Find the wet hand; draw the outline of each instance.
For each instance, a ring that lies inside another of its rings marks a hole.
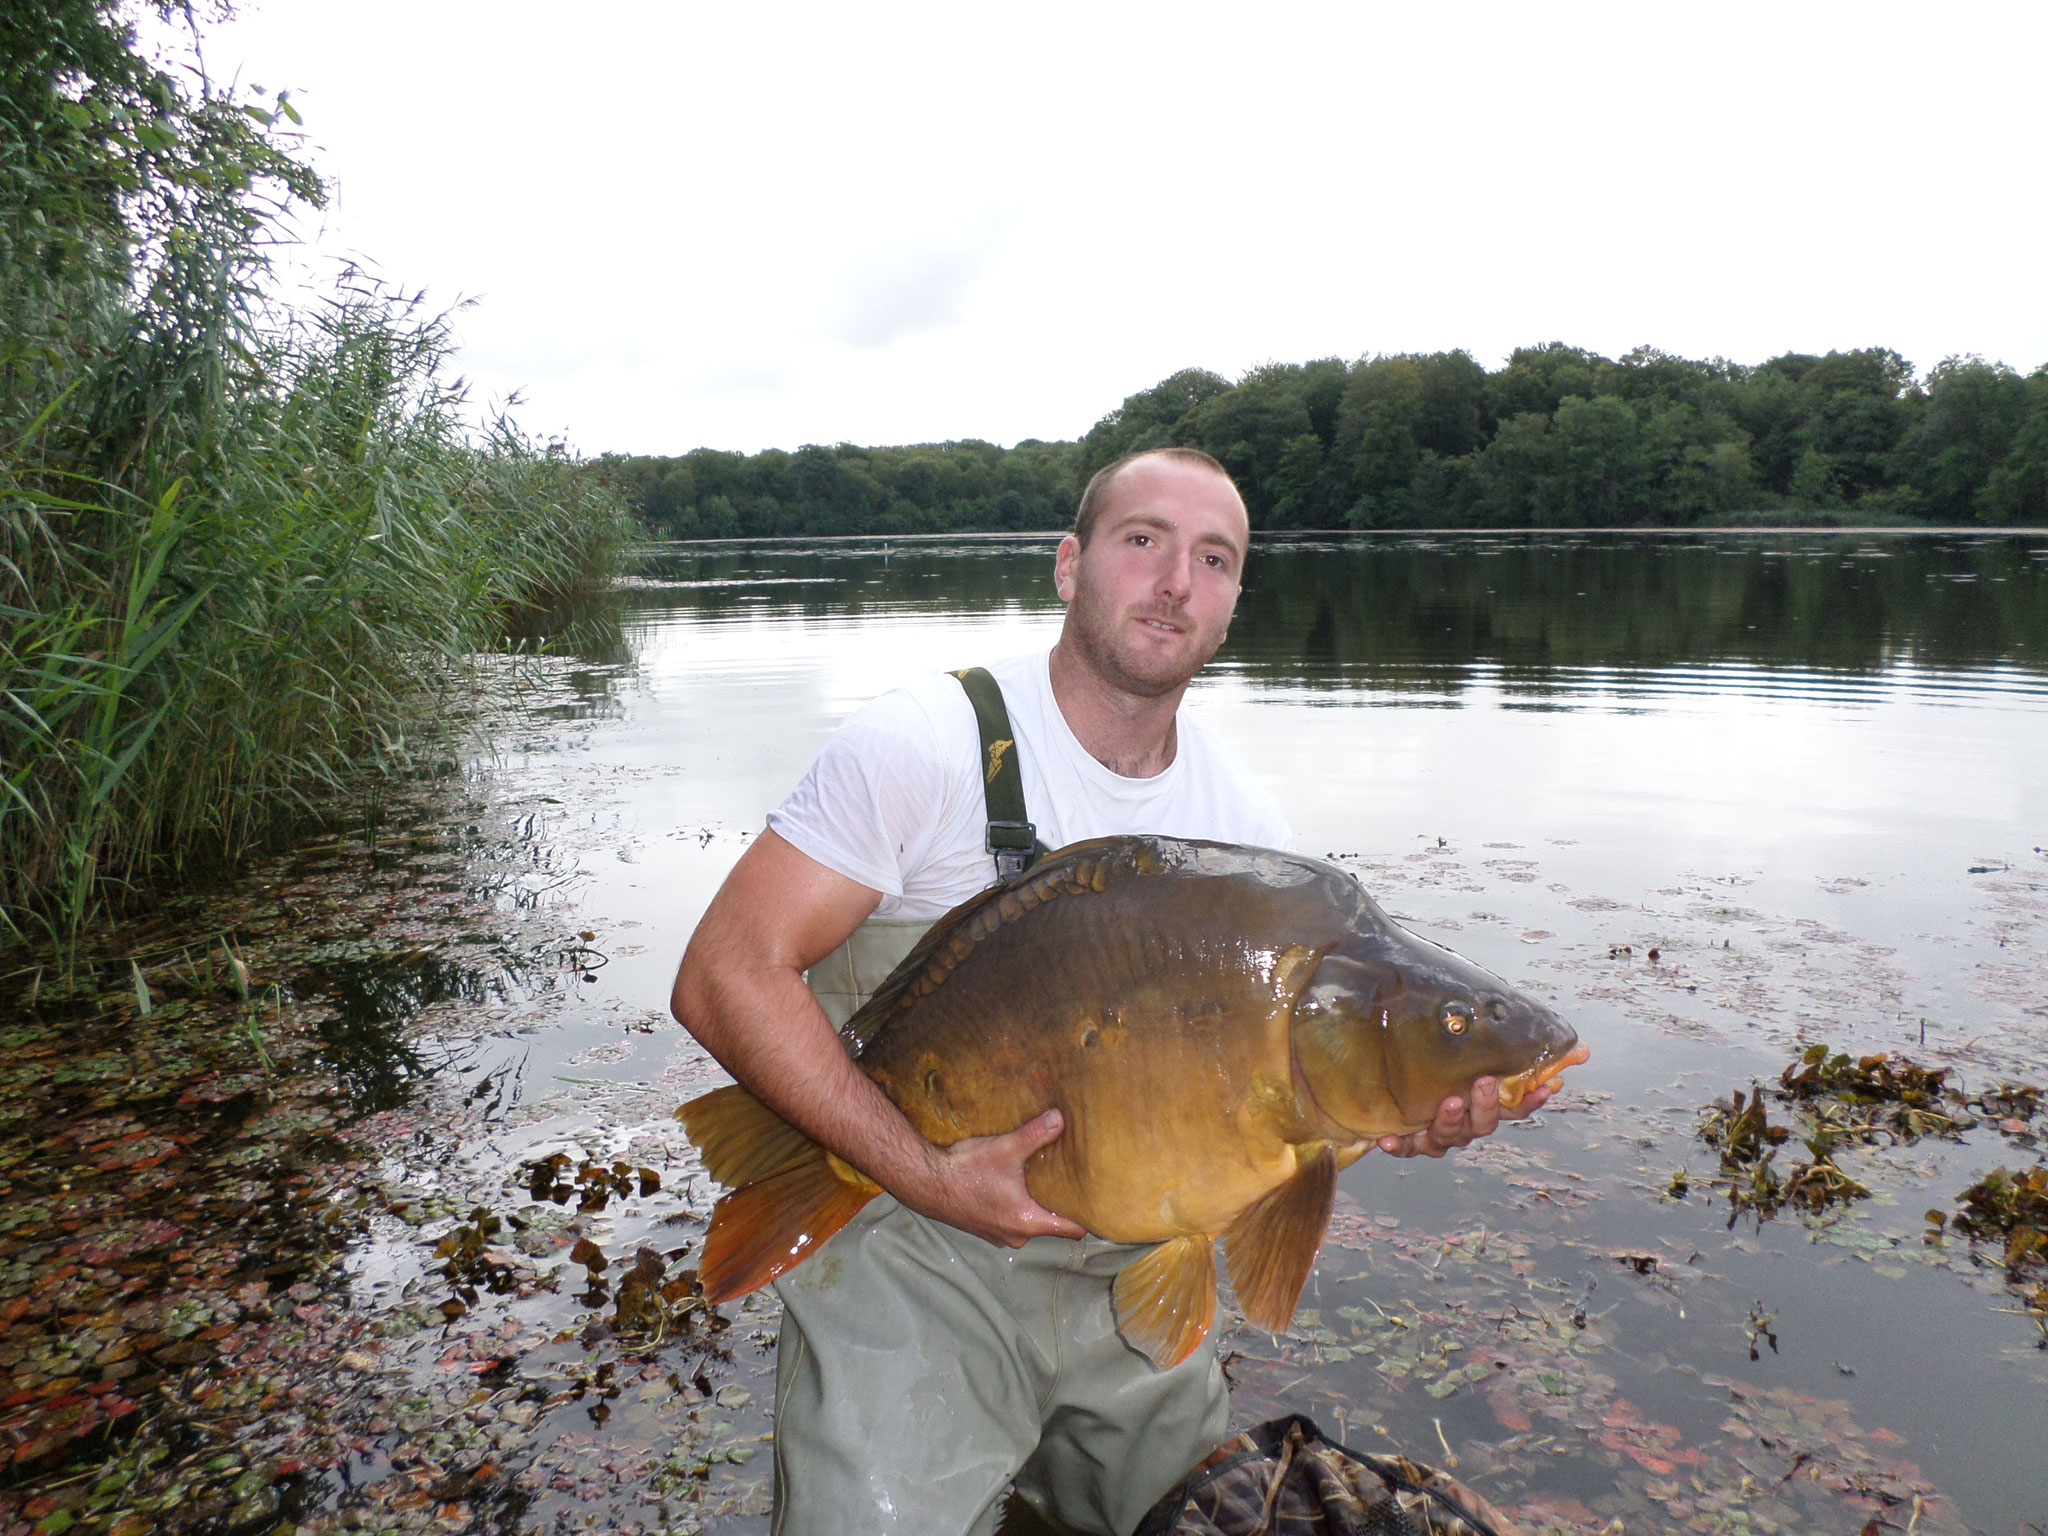
[[[1462,1097],[1454,1095],[1444,1099],[1431,1123],[1421,1131],[1404,1135],[1389,1135],[1378,1139],[1379,1150],[1397,1157],[1425,1156],[1442,1157],[1447,1151],[1493,1133],[1502,1119],[1524,1118],[1542,1107],[1554,1092],[1549,1083],[1529,1091],[1514,1109],[1504,1109],[1500,1102],[1498,1080],[1485,1076],[1475,1082],[1469,1095]]]
[[[1037,1204],[1025,1184],[1024,1165],[1033,1154],[1059,1137],[1065,1125],[1057,1109],[1048,1111],[1006,1135],[969,1138],[943,1148],[931,1147],[930,1178],[914,1189],[892,1191],[905,1205],[1003,1247],[1019,1247],[1035,1236],[1054,1235],[1076,1238],[1086,1235],[1082,1226]]]

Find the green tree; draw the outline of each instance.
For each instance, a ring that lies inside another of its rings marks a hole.
[[[1913,367],[1895,351],[1883,348],[1868,348],[1850,352],[1832,352],[1817,361],[1803,381],[1811,402],[1804,432],[1804,443],[1830,456],[1839,484],[1850,499],[1885,487],[1890,456],[1911,424],[1912,415],[1907,396],[1914,383]]]
[[[1649,516],[1655,503],[1647,494],[1653,471],[1636,414],[1617,396],[1603,395],[1587,400],[1567,396],[1554,414],[1552,439],[1559,469],[1548,521],[1570,525],[1625,526]]]
[[[1839,488],[1836,462],[1832,457],[1816,448],[1808,447],[1796,464],[1788,486],[1788,494],[1795,504],[1809,509],[1828,510],[1840,508],[1845,503]]]
[[[1547,412],[1523,412],[1502,422],[1488,446],[1473,457],[1472,471],[1474,519],[1486,526],[1514,528],[1548,525],[1553,515],[1562,468],[1560,446],[1551,431],[1552,418]]]
[[[1084,478],[1128,453],[1175,444],[1175,426],[1203,401],[1231,390],[1232,384],[1221,376],[1203,369],[1187,369],[1172,375],[1151,388],[1127,397],[1120,406],[1093,426],[1081,441],[1081,471]]]
[[[1891,482],[1893,454],[1912,423],[1916,404],[1911,366],[1897,352],[1880,347],[1821,355],[1787,353],[1753,369],[1731,389],[1729,408],[1735,420],[1749,436],[1759,477],[1767,491],[1796,497],[1790,482],[1803,455],[1811,449],[1829,456],[1839,489],[1850,499],[1885,489]]]
[[[1684,401],[1651,397],[1633,405],[1642,430],[1641,447],[1646,466],[1635,520],[1681,526],[1744,509],[1755,502],[1754,475],[1743,434],[1716,407],[1698,408]]]
[[[2048,364],[2026,379],[2027,412],[2004,459],[1992,470],[1974,504],[1978,516],[1986,522],[2048,524]]]
[[[1327,453],[1322,439],[1312,431],[1292,437],[1281,444],[1277,466],[1266,487],[1272,497],[1270,524],[1281,529],[1324,526]]]
[[[1916,511],[1944,523],[1970,522],[1975,517],[1979,493],[1986,490],[1993,471],[2006,459],[2030,410],[2028,383],[2007,366],[1972,356],[1947,359],[1931,372],[1925,386],[1925,400],[1916,423],[1892,454],[1891,473],[1909,487]]]
[[[1602,390],[1632,401],[1653,400],[1683,403],[1704,414],[1725,413],[1731,405],[1735,383],[1743,373],[1739,366],[1722,359],[1689,360],[1647,345],[1630,350],[1613,364],[1596,367]]]
[[[1089,473],[1127,451],[1178,443],[1209,450],[1236,475],[1256,528],[1693,524],[1785,501],[1822,510],[1855,505],[1948,518],[2029,519],[2040,516],[2041,384],[1977,359],[1951,359],[1920,385],[1899,353],[1885,348],[1777,356],[1755,368],[1639,347],[1615,360],[1559,343],[1519,349],[1491,375],[1464,351],[1260,365],[1236,381],[1189,369],[1128,397],[1077,443],[1021,443],[1011,451],[975,441],[890,448],[822,447],[745,456],[696,451],[678,460],[622,460],[621,476],[652,525],[680,527],[680,509],[726,494],[748,533],[1062,527]]]
[[[1499,422],[1520,414],[1552,415],[1565,396],[1589,398],[1601,391],[1603,376],[1612,366],[1603,356],[1555,341],[1536,347],[1515,349],[1505,368],[1487,379],[1487,412]]]
[[[729,498],[721,494],[714,494],[695,507],[691,520],[694,525],[690,532],[680,535],[716,538],[732,538],[741,534],[741,520],[737,509]]]
[[[1345,517],[1353,528],[1410,527],[1414,519],[1411,487],[1422,450],[1418,437],[1425,410],[1427,388],[1422,361],[1412,356],[1380,356],[1360,363],[1353,371],[1340,405],[1333,454],[1341,468],[1351,500]]]
[[[1283,450],[1292,439],[1315,437],[1305,401],[1288,380],[1265,377],[1208,396],[1188,411],[1173,430],[1174,442],[1208,451],[1230,471],[1244,497],[1253,528],[1276,526],[1274,511],[1283,491],[1279,484]]]

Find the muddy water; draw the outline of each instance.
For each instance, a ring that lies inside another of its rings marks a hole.
[[[1702,1105],[1777,1074],[1807,1041],[1949,1066],[1969,1092],[2048,1072],[2048,540],[1846,536],[1293,542],[1256,552],[1232,642],[1189,698],[1287,808],[1303,848],[1344,859],[1402,919],[1557,1003],[1596,1051],[1545,1113],[1441,1164],[1367,1159],[1345,1174],[1337,1219],[1292,1334],[1227,1333],[1238,1420],[1303,1408],[1350,1442],[1449,1465],[1533,1531],[2017,1531],[2048,1523],[2048,1337],[1989,1247],[1923,1235],[1985,1169],[2037,1164],[2044,1117],[1983,1116],[1958,1139],[1875,1137],[1836,1156],[1874,1194],[1844,1207],[1734,1218],[1696,1125]],[[678,950],[720,877],[838,720],[901,675],[1048,644],[1058,625],[1043,542],[678,548],[654,556],[622,597],[623,650],[534,668],[500,749],[457,783],[424,786],[376,826],[350,825],[132,943],[157,1006],[139,1020],[125,969],[36,1009],[16,1092],[95,1093],[74,1160],[44,1170],[19,1112],[0,1307],[19,1380],[0,1423],[39,1440],[0,1499],[7,1528],[158,1529],[765,1530],[773,1303],[705,1315],[686,1279],[709,1196],[668,1110],[721,1077],[664,1015]],[[92,1085],[133,1071],[170,1006],[195,1037],[139,1107]],[[206,946],[226,932],[253,973],[253,1004]],[[78,1056],[82,1020],[120,1032]]]

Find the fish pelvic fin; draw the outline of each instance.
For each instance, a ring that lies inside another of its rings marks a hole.
[[[739,1189],[789,1169],[819,1152],[816,1144],[772,1112],[744,1088],[729,1085],[697,1097],[673,1112],[698,1150],[708,1176],[729,1189]]]
[[[1197,1234],[1172,1238],[1129,1262],[1118,1273],[1111,1289],[1114,1311],[1121,1336],[1163,1370],[1184,1361],[1210,1331],[1216,1306],[1216,1273],[1213,1238]]]
[[[1294,1176],[1246,1208],[1222,1234],[1226,1270],[1240,1306],[1255,1325],[1275,1334],[1288,1328],[1332,1216],[1338,1162],[1329,1144],[1320,1142],[1301,1162]]]
[[[705,1241],[699,1276],[707,1301],[715,1305],[748,1294],[800,1263],[856,1215],[881,1190],[878,1185],[813,1143],[807,1156],[795,1164],[733,1191],[716,1202]]]

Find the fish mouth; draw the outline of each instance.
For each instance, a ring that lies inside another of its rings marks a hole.
[[[1565,1055],[1539,1064],[1520,1073],[1498,1079],[1500,1104],[1505,1108],[1515,1108],[1529,1092],[1557,1078],[1568,1068],[1586,1061],[1590,1058],[1590,1047],[1582,1041]]]

